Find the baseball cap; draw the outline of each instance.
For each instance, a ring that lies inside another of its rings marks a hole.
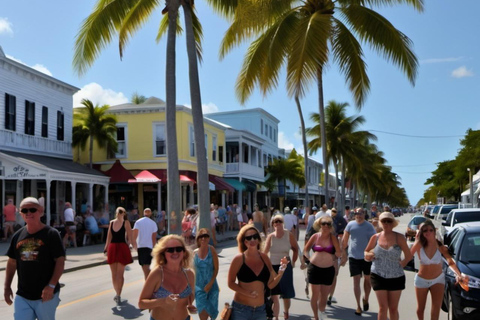
[[[20,204],[20,207],[22,207],[27,204],[32,204],[36,206],[40,207],[40,205],[37,199],[33,197],[27,197],[22,200]]]
[[[313,206],[312,209],[312,211],[318,211],[318,208],[315,206]]]

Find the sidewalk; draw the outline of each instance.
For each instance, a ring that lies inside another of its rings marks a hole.
[[[84,247],[70,248],[67,249],[67,259],[65,263],[65,268],[64,273],[70,272],[86,268],[97,266],[102,264],[106,264],[106,256],[102,253],[105,245],[103,242],[102,244],[90,245]],[[0,272],[5,270],[8,257],[5,255],[8,249],[9,243],[2,242],[0,245]],[[217,242],[219,243],[235,239],[237,235],[238,231],[229,231],[221,235],[217,235]],[[137,259],[137,252],[133,249],[131,252],[134,260]]]

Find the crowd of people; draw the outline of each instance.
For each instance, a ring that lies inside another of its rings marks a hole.
[[[335,208],[329,209],[324,205],[320,210],[315,206],[303,216],[297,208],[284,208],[283,214],[276,210],[261,211],[256,205],[253,212],[237,211],[238,206],[234,205],[224,209],[220,206],[211,206],[211,228],[197,229],[198,212],[194,209],[187,209],[182,226],[190,232],[179,235],[165,235],[158,240],[158,221],[153,220],[151,209],[147,208],[132,226],[123,207],[116,208],[114,219],[108,223],[108,232],[104,249],[111,272],[115,304],[122,305],[121,297],[125,267],[133,262],[131,249],[137,250],[139,263],[144,273],[145,282],[138,301],[139,308],[150,310],[152,320],[165,319],[184,320],[197,313],[201,320],[219,318],[219,287],[216,280],[219,269],[219,258],[215,248],[215,233],[239,228],[236,239],[239,252],[229,264],[227,283],[234,296],[229,311],[231,320],[278,320],[282,309],[284,319],[289,319],[291,300],[295,295],[293,276],[295,266],[300,262],[300,269],[306,269],[312,315],[315,320],[327,319],[326,307],[337,300],[333,297],[339,268],[348,264],[353,283],[353,294],[357,305],[354,315],[361,316],[368,308],[372,288],[379,304],[378,320],[399,319],[398,307],[401,294],[407,285],[403,269],[416,253],[422,263],[414,283],[417,300],[417,318],[423,319],[428,292],[432,298],[431,319],[438,319],[445,281],[441,259],[442,255],[460,282],[465,280],[444,245],[435,238],[435,227],[429,219],[420,226],[414,245],[410,249],[403,235],[392,230],[399,224],[391,212],[374,213],[378,223],[377,228],[367,219],[363,207],[339,213]],[[13,235],[9,249],[4,289],[4,297],[7,304],[12,304],[14,296],[11,287],[14,275],[18,273],[18,289],[15,296],[15,319],[54,319],[59,300],[60,281],[65,259],[65,240],[57,230],[42,223],[43,207],[37,199],[29,197],[21,202],[19,210],[26,225]],[[298,243],[299,219],[304,219],[306,225],[305,244],[301,249]],[[66,232],[67,242],[72,234]]]

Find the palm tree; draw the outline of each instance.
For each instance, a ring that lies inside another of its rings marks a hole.
[[[83,151],[89,141],[89,167],[92,168],[93,148],[94,139],[100,148],[107,148],[107,154],[114,154],[117,150],[117,144],[116,137],[117,129],[116,125],[117,121],[114,115],[107,114],[109,107],[108,105],[99,106],[95,105],[88,99],[84,99],[81,101],[82,107],[74,109],[73,120],[72,147],[80,146]]]
[[[389,21],[371,8],[406,4],[419,11],[423,11],[423,0],[302,0],[264,0],[262,1],[238,1],[233,22],[223,41],[221,55],[225,55],[234,46],[252,36],[257,36],[256,40],[249,46],[241,71],[237,80],[237,94],[242,102],[248,98],[257,83],[264,95],[278,85],[279,70],[286,63],[287,75],[287,88],[289,96],[301,98],[305,96],[309,82],[316,81],[317,85],[322,145],[327,145],[326,141],[323,84],[323,73],[330,60],[337,63],[344,76],[358,108],[363,105],[370,88],[370,82],[367,74],[361,42],[366,43],[381,55],[399,67],[413,84],[416,78],[418,62],[412,50],[412,42],[408,37],[394,27]],[[325,185],[328,186],[328,160],[327,151],[322,147],[322,154],[325,167]]]
[[[162,9],[163,14],[168,13],[160,24],[157,41],[168,31],[167,40],[166,75],[166,132],[168,156],[167,162],[168,188],[168,208],[171,217],[175,217],[177,230],[169,230],[174,233],[180,233],[180,187],[178,165],[178,156],[176,132],[176,113],[175,56],[175,45],[176,35],[181,29],[177,20],[180,6],[184,9],[185,17],[187,48],[190,76],[190,85],[193,121],[195,136],[195,147],[197,162],[197,182],[200,216],[200,227],[206,227],[210,226],[209,207],[208,163],[206,157],[200,89],[197,66],[197,51],[201,53],[201,27],[193,11],[193,1],[187,0],[166,0],[166,6]],[[123,50],[129,39],[145,22],[161,3],[155,0],[134,1],[114,0],[98,0],[94,9],[84,22],[76,39],[74,59],[74,69],[81,75],[92,65],[101,50],[112,41],[113,36],[118,33],[120,58],[123,54]],[[228,0],[207,0],[216,11],[226,16],[231,14],[233,4]]]
[[[132,103],[138,105],[144,103],[147,99],[144,95],[140,95],[138,92],[134,92],[132,95],[131,100]]]

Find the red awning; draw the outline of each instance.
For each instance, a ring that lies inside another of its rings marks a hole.
[[[221,178],[217,176],[211,175],[209,175],[209,181],[215,185],[216,190],[225,190],[229,192],[234,192],[235,190],[232,186],[227,183]]]
[[[185,175],[180,175],[180,181],[183,182],[196,182]]]
[[[120,160],[116,160],[112,167],[104,172],[104,174],[108,175],[110,178],[110,183],[125,183],[129,181],[129,179],[134,179],[134,176],[126,169],[123,166],[120,162]]]
[[[134,177],[134,179],[129,179],[128,182],[131,183],[157,183],[163,181],[160,179],[155,175],[149,171],[147,170],[143,170]]]

